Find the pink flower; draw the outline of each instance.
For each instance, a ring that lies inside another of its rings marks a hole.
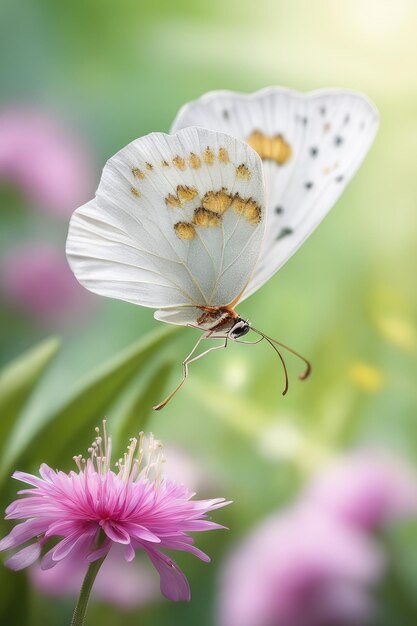
[[[46,570],[71,555],[83,562],[91,562],[107,555],[114,545],[123,545],[125,561],[133,561],[136,550],[144,550],[159,573],[162,593],[174,601],[190,599],[190,591],[187,579],[174,561],[164,553],[163,549],[186,551],[205,561],[210,561],[209,557],[195,546],[189,531],[205,531],[224,527],[207,519],[207,512],[227,505],[223,498],[208,500],[191,500],[193,494],[184,487],[162,477],[162,445],[151,436],[148,445],[148,458],[144,464],[145,451],[143,434],[139,441],[132,439],[125,455],[117,464],[117,474],[110,469],[111,455],[111,439],[106,436],[104,421],[104,437],[98,436],[89,451],[90,457],[86,462],[79,456],[74,458],[79,470],[66,473],[53,470],[44,463],[40,469],[40,478],[23,472],[15,472],[13,477],[33,487],[18,492],[24,497],[13,502],[6,510],[6,518],[27,520],[16,526],[0,543],[0,551],[25,546],[5,562],[8,567],[17,570],[33,564],[41,554],[43,546],[53,539],[61,539],[42,557],[42,567]]]
[[[39,208],[48,213],[67,216],[91,195],[93,181],[92,165],[86,149],[81,142],[45,113],[34,109],[18,107],[0,110],[0,176],[20,186],[27,196],[37,204]]]
[[[0,266],[0,289],[1,299],[15,309],[19,310],[42,325],[53,325],[61,326],[69,321],[74,322],[74,318],[80,317],[93,306],[93,298],[89,297],[79,285],[69,268],[64,254],[48,245],[37,243],[30,243],[16,248],[2,258]]]
[[[274,515],[259,525],[234,552],[226,563],[220,583],[219,626],[336,626],[358,626],[367,623],[373,612],[373,605],[369,590],[381,575],[383,564],[381,555],[374,543],[364,534],[312,509],[295,508],[284,513]]]
[[[417,478],[409,467],[384,453],[373,450],[363,450],[346,457],[320,472],[306,490],[305,501],[307,505],[317,506],[350,524],[369,530],[382,526],[399,519],[417,515]]]
[[[159,597],[159,586],[155,574],[140,558],[130,563],[121,558],[123,545],[112,547],[101,568],[95,581],[92,595],[103,602],[114,605],[123,610],[129,610],[157,601]],[[70,553],[66,558],[57,563],[53,569],[43,570],[38,562],[28,569],[31,585],[45,595],[63,597],[69,596],[77,597],[87,569],[87,564],[72,557]],[[207,476],[200,464],[183,449],[173,444],[164,444],[164,451],[166,456],[165,471],[175,482],[186,484],[193,490],[201,489],[201,485],[208,482]]]

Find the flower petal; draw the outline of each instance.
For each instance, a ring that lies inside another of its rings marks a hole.
[[[24,543],[30,539],[42,533],[47,525],[47,523],[43,520],[38,520],[30,519],[15,526],[8,535],[3,538],[0,542],[0,551],[9,549],[15,547]]]
[[[162,539],[161,547],[162,547],[174,550],[186,551],[191,553],[202,561],[207,562],[211,561],[210,557],[204,552],[195,546],[193,544],[192,540],[188,541],[183,538],[168,537]],[[186,539],[192,539],[187,537]]]
[[[41,560],[40,566],[42,571],[51,569],[52,568],[59,562],[54,560],[53,559],[53,554],[55,549],[55,545],[54,547],[49,550],[49,551],[45,553]]]
[[[12,478],[21,482],[29,484],[35,487],[44,487],[44,480],[40,477],[24,472],[20,471],[16,471],[12,474]]]
[[[163,595],[173,601],[190,601],[191,595],[189,584],[187,579],[184,574],[174,561],[161,552],[152,548],[144,547],[153,564],[159,573],[160,577],[160,588]]]
[[[126,529],[132,537],[141,540],[148,541],[154,543],[160,543],[161,539],[144,526],[139,524],[133,523],[129,523],[126,527]]]
[[[31,565],[39,558],[41,551],[41,545],[37,542],[24,548],[15,554],[7,560],[6,559],[5,565],[12,570],[17,571],[25,568]]]
[[[130,543],[130,536],[126,530],[120,525],[110,521],[105,520],[101,525],[108,538],[115,542],[119,543],[126,544]]]
[[[104,542],[101,547],[88,554],[87,559],[88,562],[92,562],[101,558],[108,553],[111,547],[112,547],[112,543],[110,539],[106,538]]]
[[[125,560],[128,562],[130,562],[134,560],[135,556],[135,551],[133,546],[131,545],[133,544],[127,544],[125,548]]]
[[[73,549],[79,540],[83,538],[83,533],[77,532],[70,534],[56,545],[53,552],[52,557],[53,561],[59,561],[67,556]]]

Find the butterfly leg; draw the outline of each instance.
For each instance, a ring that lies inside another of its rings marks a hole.
[[[198,360],[206,355],[210,352],[219,349],[223,349],[227,347],[227,343],[228,341],[227,337],[224,337],[224,343],[210,348],[206,350],[200,354],[192,358],[192,356],[203,339],[206,339],[210,337],[211,332],[209,331],[200,336],[200,337],[193,348],[189,354],[183,362],[183,375],[182,379],[176,388],[169,394],[165,400],[158,404],[153,407],[154,410],[160,410],[166,406],[166,405],[176,393],[180,388],[183,384],[188,376],[189,371],[188,370],[189,364]]]
[[[249,341],[234,339],[234,342],[237,343],[249,345],[255,345],[261,342],[265,338],[261,337],[260,339],[253,341]]]

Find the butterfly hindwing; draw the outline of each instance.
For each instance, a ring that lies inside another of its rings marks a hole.
[[[132,142],[107,162],[95,199],[75,211],[71,220],[67,244],[67,255],[75,275],[84,286],[96,293],[154,308],[202,306],[223,306],[236,299],[248,282],[258,257],[264,229],[264,191],[261,162],[257,153],[246,144],[228,135],[203,129],[187,128],[174,135],[154,133]]]
[[[304,94],[281,88],[270,88],[250,95],[227,92],[211,92],[184,106],[180,111],[173,125],[173,131],[193,124],[229,133],[249,143],[263,159],[268,207],[268,223],[260,258],[244,296],[245,298],[255,291],[281,267],[316,227],[334,204],[360,165],[374,139],[378,124],[378,115],[374,106],[361,94],[340,90],[325,90]]]

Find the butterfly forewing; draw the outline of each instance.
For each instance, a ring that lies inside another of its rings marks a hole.
[[[246,144],[228,135],[203,129],[187,128],[174,135],[154,133],[133,142],[110,159],[105,167],[95,199],[78,209],[72,217],[67,244],[67,253],[74,273],[83,285],[96,293],[155,308],[199,306],[224,306],[235,300],[247,284],[257,260],[264,230],[265,211],[261,160],[256,152]]]
[[[268,223],[260,258],[244,296],[248,297],[276,272],[296,250],[326,215],[358,168],[372,143],[378,126],[378,113],[366,97],[353,92],[338,90],[325,90],[303,95],[283,88],[270,88],[251,95],[228,92],[212,92],[182,108],[173,125],[174,130],[191,125],[198,125],[230,133],[250,144],[263,159],[268,205]]]

